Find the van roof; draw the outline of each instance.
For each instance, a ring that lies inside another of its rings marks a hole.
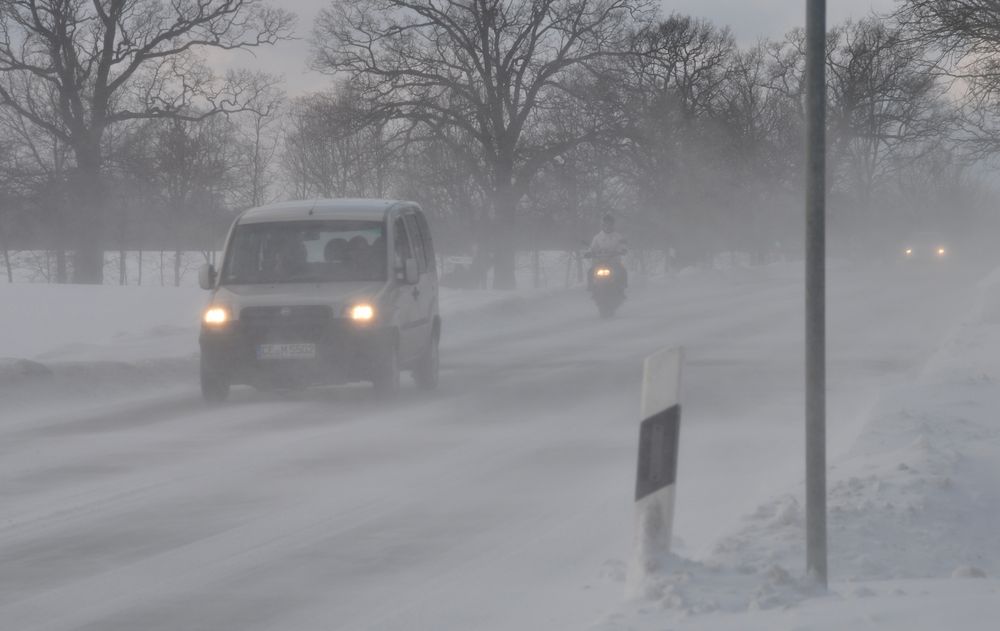
[[[257,223],[277,221],[317,220],[328,219],[369,220],[382,220],[391,208],[400,204],[415,204],[398,200],[382,199],[316,199],[308,200],[287,201],[249,209],[243,212],[238,219],[238,223]]]

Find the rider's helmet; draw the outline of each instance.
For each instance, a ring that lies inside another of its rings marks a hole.
[[[602,218],[602,225],[603,229],[607,232],[611,232],[613,230],[615,221],[614,216],[610,213],[605,213]]]

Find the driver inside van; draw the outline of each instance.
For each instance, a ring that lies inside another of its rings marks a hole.
[[[286,279],[302,274],[305,270],[307,259],[307,253],[305,245],[294,235],[290,235],[275,249],[273,272],[276,279]]]
[[[371,268],[376,277],[381,278],[385,277],[386,267],[386,240],[384,234],[380,233],[378,237],[373,241],[369,249]]]
[[[348,249],[348,240],[338,237],[330,240],[324,248],[324,260],[328,263],[333,263],[342,264],[346,262]]]

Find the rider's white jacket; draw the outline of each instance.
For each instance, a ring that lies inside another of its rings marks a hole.
[[[619,232],[606,232],[602,230],[593,239],[590,248],[591,253],[598,256],[607,257],[615,257],[620,263],[620,255],[626,252],[625,239]]]

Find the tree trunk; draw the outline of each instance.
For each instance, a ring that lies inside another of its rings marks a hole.
[[[66,251],[60,246],[56,251],[56,282],[59,284],[66,284],[68,281],[67,260]]]
[[[516,257],[512,226],[508,223],[502,221],[496,228],[496,247],[494,257],[494,271],[493,288],[499,290],[511,290],[516,289]]]
[[[534,247],[532,254],[532,262],[533,284],[534,289],[540,288],[541,284],[541,277],[540,254],[538,249]]]
[[[104,223],[104,199],[101,173],[100,138],[75,149],[77,165],[74,181],[74,187],[78,202],[74,218],[76,248],[74,253],[73,282],[79,284],[102,284],[104,263],[103,241]]]
[[[51,230],[55,240],[54,245],[55,263],[56,267],[55,274],[55,282],[59,284],[66,284],[69,280],[67,253],[66,223],[67,217],[61,194],[54,201],[54,219]]]
[[[180,284],[181,268],[181,262],[183,253],[180,249],[174,251],[174,286],[179,288]]]
[[[9,250],[5,244],[3,248],[3,255],[5,267],[7,274],[8,283],[13,283],[13,274],[12,270],[10,257]]]
[[[80,244],[74,253],[73,264],[73,282],[77,284],[94,284],[98,285],[103,283],[104,251],[99,247],[96,235],[87,235],[81,234]]]
[[[11,267],[10,255],[5,231],[3,225],[0,225],[0,249],[2,249],[2,254],[8,280],[9,284],[13,282],[13,275]]]
[[[501,169],[501,174],[497,179],[498,184],[494,197],[494,278],[493,283],[494,289],[503,290],[512,290],[516,288],[516,258],[515,227],[516,211],[519,197],[512,183],[511,170]]]

